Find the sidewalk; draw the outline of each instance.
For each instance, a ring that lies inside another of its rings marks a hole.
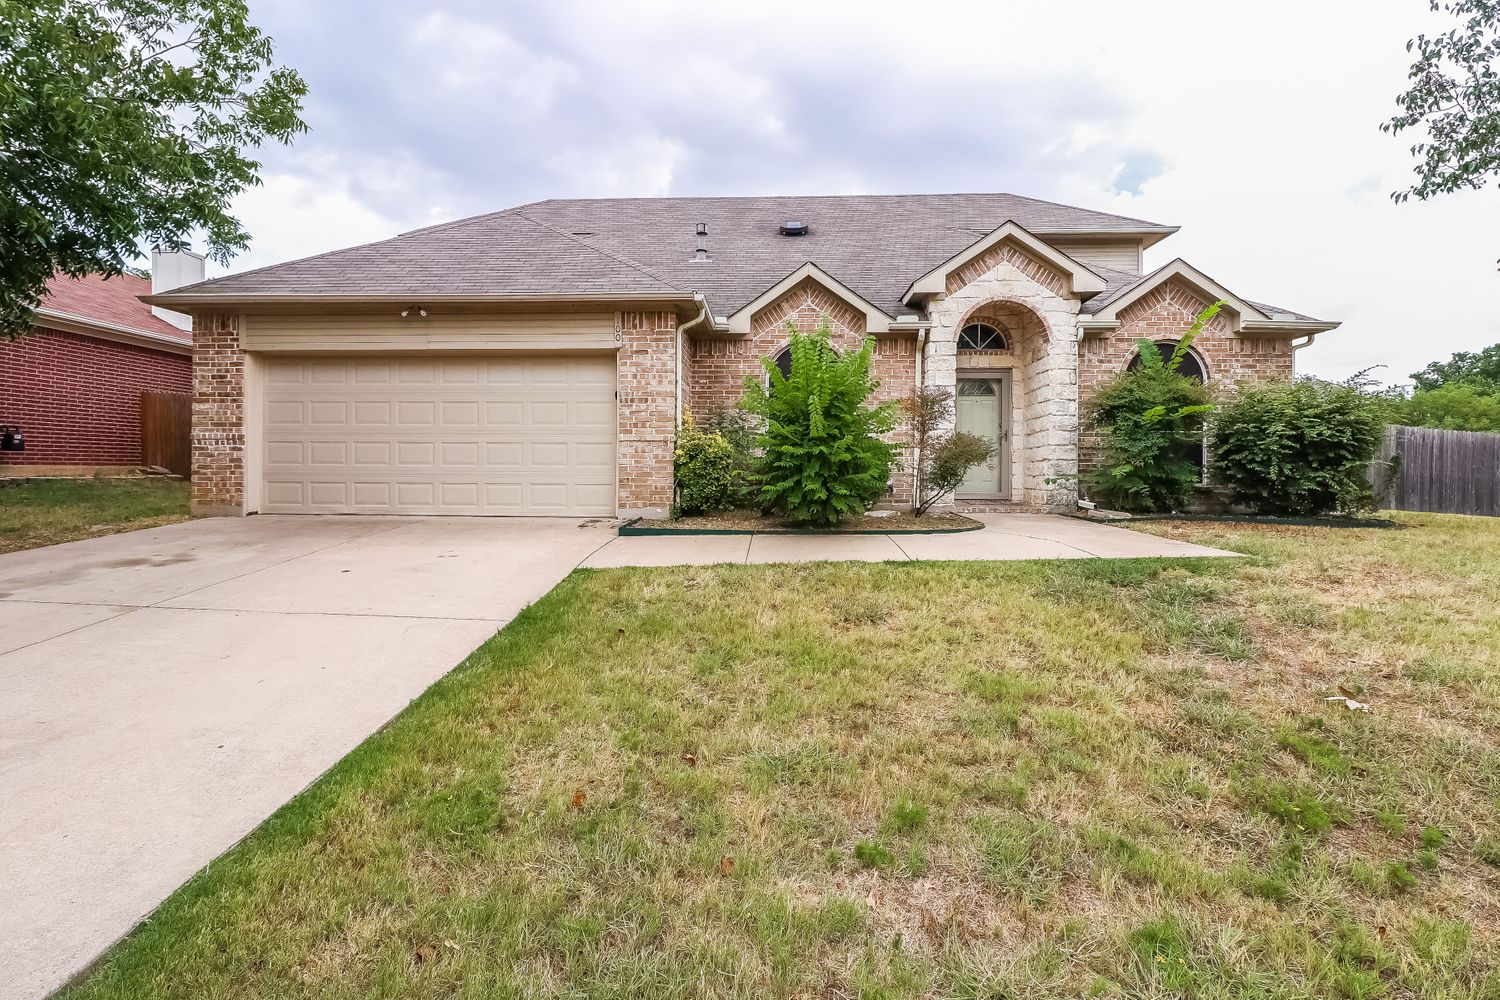
[[[1129,558],[1229,557],[1237,553],[1185,543],[1076,518],[1039,514],[972,514],[986,526],[983,530],[948,534],[848,535],[800,535],[778,534],[653,536],[616,537],[583,561],[580,568],[597,568],[744,563],[755,564],[821,561],[997,560]]]

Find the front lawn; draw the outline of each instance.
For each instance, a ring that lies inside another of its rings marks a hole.
[[[105,534],[142,529],[188,519],[189,484],[175,479],[130,479],[102,478],[33,480],[16,483],[0,480],[0,553],[43,546]]]
[[[576,572],[396,720],[168,902],[69,997],[1057,997],[1495,997],[1500,980],[1500,522],[1403,514],[1403,531],[1158,523],[1151,530],[1250,553],[1246,560],[724,567]],[[1342,690],[1373,707],[1365,714],[1323,700]]]

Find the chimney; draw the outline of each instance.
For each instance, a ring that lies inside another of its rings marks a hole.
[[[152,295],[203,281],[205,277],[205,257],[188,251],[165,252],[153,249],[151,265]],[[183,330],[191,330],[192,320],[189,315],[153,305],[150,310],[157,317]]]

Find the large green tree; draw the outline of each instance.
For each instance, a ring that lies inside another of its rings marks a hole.
[[[1408,74],[1412,86],[1396,98],[1400,112],[1380,127],[1393,135],[1415,128],[1421,137],[1410,149],[1418,161],[1415,171],[1418,180],[1407,189],[1393,193],[1394,200],[1427,199],[1434,195],[1481,187],[1500,170],[1500,75],[1495,68],[1500,55],[1500,3],[1493,0],[1429,0],[1430,8],[1457,23],[1449,30],[1430,36],[1424,33],[1407,42],[1407,50],[1416,56]]]
[[[14,335],[25,330],[52,274],[119,273],[138,257],[141,243],[179,250],[191,234],[200,234],[210,257],[223,262],[248,245],[249,235],[228,210],[233,197],[258,181],[259,164],[247,154],[269,139],[285,143],[307,128],[300,117],[306,85],[292,69],[273,66],[272,40],[250,23],[245,0],[0,0],[0,331]]]
[[[1500,343],[1475,352],[1456,352],[1448,361],[1431,363],[1419,372],[1414,372],[1411,376],[1419,389],[1430,390],[1449,385],[1465,385],[1487,393],[1500,393]]]

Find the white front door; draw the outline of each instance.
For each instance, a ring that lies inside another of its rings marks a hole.
[[[970,378],[961,376],[957,381],[956,404],[956,429],[988,440],[996,446],[990,461],[971,470],[957,491],[960,496],[975,498],[1009,499],[1010,493],[1010,473],[1009,431],[1010,418],[1009,379],[1005,377]]]

